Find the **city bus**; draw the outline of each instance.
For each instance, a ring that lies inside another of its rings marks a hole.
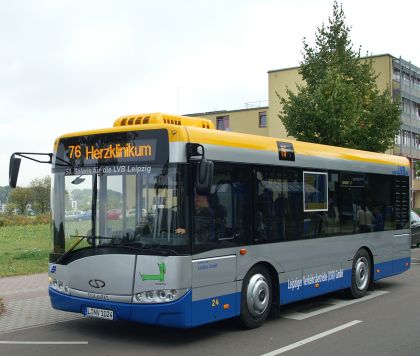
[[[363,297],[377,280],[402,273],[410,268],[410,194],[409,161],[402,157],[297,141],[215,130],[211,120],[155,113],[120,117],[111,128],[65,134],[55,141],[53,151],[44,162],[52,163],[52,247],[49,266],[49,293],[53,309],[83,314],[87,317],[135,322],[181,328],[188,328],[235,317],[248,329],[261,326],[269,315],[278,316],[282,305],[345,289],[355,298]],[[15,187],[21,157],[32,157],[26,153],[14,153],[10,162],[10,185]],[[79,219],[69,219],[73,210],[78,210]]]

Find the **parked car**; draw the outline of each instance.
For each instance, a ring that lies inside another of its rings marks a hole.
[[[87,220],[91,219],[91,213],[78,210],[75,210],[71,211],[66,211],[65,216],[65,220],[68,221],[80,221]]]
[[[117,220],[121,219],[122,215],[122,213],[121,209],[112,209],[107,211],[107,219],[110,220]]]
[[[74,210],[70,211],[66,211],[65,214],[65,220],[68,221],[81,221],[82,211],[78,210]]]
[[[83,211],[82,214],[83,212],[82,216],[82,220],[91,220],[92,218],[92,211],[88,210],[89,211]]]
[[[411,245],[416,245],[418,248],[420,245],[420,217],[416,212],[412,211],[411,211],[410,215],[411,225]]]

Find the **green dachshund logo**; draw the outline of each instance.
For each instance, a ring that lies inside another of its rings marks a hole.
[[[164,280],[166,272],[166,267],[164,262],[160,263],[158,261],[159,274],[140,274],[142,281],[147,281],[147,280],[151,281],[153,280],[161,282],[164,282]]]

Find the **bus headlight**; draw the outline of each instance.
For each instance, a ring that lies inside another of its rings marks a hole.
[[[50,278],[50,282],[49,280],[50,286],[51,288],[56,291],[67,294],[70,294],[70,289],[68,285],[59,280]]]
[[[154,290],[142,292],[138,293],[133,296],[133,303],[151,304],[171,302],[176,300],[180,298],[185,295],[188,289],[171,289],[169,290]]]

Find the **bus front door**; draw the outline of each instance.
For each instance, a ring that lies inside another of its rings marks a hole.
[[[236,255],[232,254],[218,257],[204,258],[196,259],[192,261],[192,285],[193,289],[192,294],[192,323],[194,326],[231,317],[237,315],[237,308],[239,304],[237,301],[236,284]]]

